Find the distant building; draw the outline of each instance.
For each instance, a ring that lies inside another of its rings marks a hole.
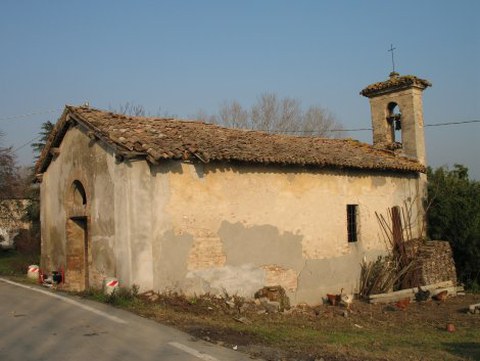
[[[431,84],[417,77],[392,74],[388,80],[368,86],[360,93],[370,99],[372,114],[373,146],[348,139],[327,139],[268,134],[263,132],[225,128],[199,122],[124,116],[87,107],[66,106],[36,166],[41,186],[42,266],[47,272],[64,266],[66,287],[73,290],[100,287],[105,277],[117,277],[124,286],[139,285],[141,290],[176,291],[193,294],[226,292],[249,297],[265,285],[282,285],[292,303],[319,303],[326,292],[354,291],[358,288],[361,259],[374,259],[387,251],[375,213],[407,204],[411,211],[411,223],[406,225],[414,236],[421,236],[424,229],[425,161],[422,102],[422,91]]]

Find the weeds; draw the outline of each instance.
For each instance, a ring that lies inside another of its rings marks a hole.
[[[479,294],[480,292],[480,285],[475,279],[469,286],[468,284],[470,292],[477,294]]]
[[[80,293],[81,296],[98,302],[107,303],[119,307],[123,307],[127,308],[140,301],[138,295],[139,287],[134,284],[131,288],[121,287],[117,288],[110,294],[106,294],[103,290],[99,289],[91,288],[85,291]]]
[[[0,251],[0,275],[7,276],[22,276],[26,274],[29,265],[34,264],[38,264],[39,260],[39,255],[36,253],[29,253],[25,254],[12,250],[6,251]]]

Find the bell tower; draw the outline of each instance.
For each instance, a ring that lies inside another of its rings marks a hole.
[[[388,80],[372,84],[363,89],[360,94],[370,99],[373,134],[373,143],[375,147],[392,150],[404,156],[418,160],[421,164],[426,165],[422,96],[423,91],[432,84],[428,81],[411,75],[401,76],[395,72],[391,72]]]

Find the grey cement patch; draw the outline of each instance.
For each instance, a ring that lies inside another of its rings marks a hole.
[[[187,258],[193,243],[193,236],[189,234],[175,235],[174,230],[169,230],[160,237],[153,240],[153,248],[154,288],[161,290],[178,290],[181,286],[187,274]]]
[[[293,234],[289,232],[285,232],[281,235],[276,227],[269,225],[265,225],[246,227],[240,223],[232,223],[223,221],[218,232],[219,237],[222,239],[228,265],[235,266],[241,266],[245,264],[252,264],[259,266],[270,264],[278,264],[298,271],[304,264],[302,252],[302,236]]]
[[[227,266],[202,270],[198,270],[192,271],[187,274],[186,288],[190,294],[199,294],[203,293],[222,294],[227,293],[230,295],[237,295],[243,297],[253,297],[254,293],[264,286],[265,282],[265,271],[256,267],[251,264],[245,264],[241,266]]]
[[[360,245],[356,250],[352,250],[350,254],[344,256],[333,258],[317,260],[306,260],[305,265],[298,277],[298,288],[294,298],[294,303],[305,302],[312,304],[318,304],[322,302],[322,297],[326,297],[326,293],[340,293],[341,289],[344,288],[344,292],[349,293],[357,292],[360,279],[361,262],[365,256],[369,260],[375,259],[380,255],[385,253],[378,251],[364,251]]]

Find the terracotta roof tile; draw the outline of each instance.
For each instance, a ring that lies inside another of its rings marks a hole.
[[[389,79],[385,81],[375,83],[368,86],[363,89],[360,94],[366,97],[370,97],[382,94],[386,92],[392,91],[413,86],[423,89],[432,85],[428,80],[422,79],[412,75],[407,75],[401,76],[397,73],[391,73]]]
[[[425,167],[414,160],[399,156],[390,151],[377,149],[370,145],[349,139],[329,139],[314,137],[300,137],[247,130],[226,128],[197,121],[184,121],[167,118],[132,117],[85,107],[67,106],[55,128],[37,164],[37,174],[46,170],[51,160],[49,148],[60,145],[70,118],[87,128],[90,134],[109,144],[119,154],[146,157],[149,162],[158,162],[165,159],[212,161],[234,161],[254,163],[327,167],[387,170],[410,172],[425,172]]]

